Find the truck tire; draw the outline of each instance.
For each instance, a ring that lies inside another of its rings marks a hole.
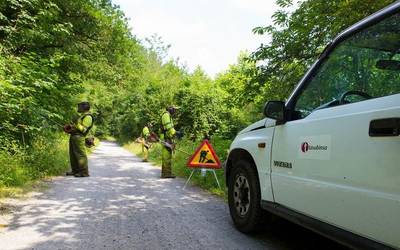
[[[261,195],[258,175],[254,167],[248,162],[244,160],[240,160],[234,164],[233,169],[229,177],[228,196],[228,201],[230,213],[235,226],[238,230],[244,233],[247,233],[255,231],[260,228],[260,225],[263,224],[265,217],[265,212],[261,207]]]

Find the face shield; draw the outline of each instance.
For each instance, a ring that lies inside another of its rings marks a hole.
[[[172,106],[171,106],[167,108],[167,111],[172,115],[174,115],[176,112],[176,108]]]
[[[90,106],[89,102],[82,102],[78,104],[78,112],[81,113],[86,112],[90,110]]]

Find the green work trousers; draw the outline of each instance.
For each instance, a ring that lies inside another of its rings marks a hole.
[[[163,146],[162,149],[162,164],[161,177],[167,177],[172,176],[172,151],[170,148]]]
[[[143,160],[146,161],[148,160],[148,156],[149,150],[148,146],[147,141],[143,140],[142,142],[142,146]]]
[[[89,175],[88,170],[88,161],[86,153],[85,138],[84,136],[80,135],[72,135],[70,136],[69,145],[70,163],[72,172],[75,174]]]

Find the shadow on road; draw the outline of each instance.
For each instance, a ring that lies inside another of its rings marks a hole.
[[[295,224],[284,219],[278,219],[273,225],[272,229],[261,231],[250,236],[255,239],[263,241],[273,246],[278,242],[285,242],[286,249],[307,250],[347,250],[350,249],[327,238]]]

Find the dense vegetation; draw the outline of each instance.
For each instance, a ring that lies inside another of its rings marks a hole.
[[[255,33],[271,35],[271,43],[261,45],[259,49],[249,55],[245,54],[238,55],[238,62],[212,80],[200,67],[191,73],[177,61],[166,59],[168,48],[157,35],[141,42],[131,32],[123,13],[108,0],[2,0],[0,5],[0,187],[16,186],[39,177],[60,173],[68,166],[66,136],[61,133],[60,125],[70,121],[79,100],[87,100],[91,102],[96,120],[96,133],[99,137],[110,135],[126,142],[138,136],[144,124],[149,121],[158,125],[162,110],[168,105],[173,104],[178,106],[177,128],[185,132],[187,140],[198,140],[206,136],[215,137],[222,147],[242,128],[261,117],[260,111],[264,102],[269,99],[285,99],[306,69],[317,57],[327,43],[344,28],[394,1],[390,0],[338,0],[334,1],[314,0],[301,1],[295,10],[289,13],[292,0],[276,0],[281,9],[273,15],[274,25],[254,28]],[[256,66],[256,61],[265,61],[261,66]],[[226,148],[217,148],[222,153]]]

